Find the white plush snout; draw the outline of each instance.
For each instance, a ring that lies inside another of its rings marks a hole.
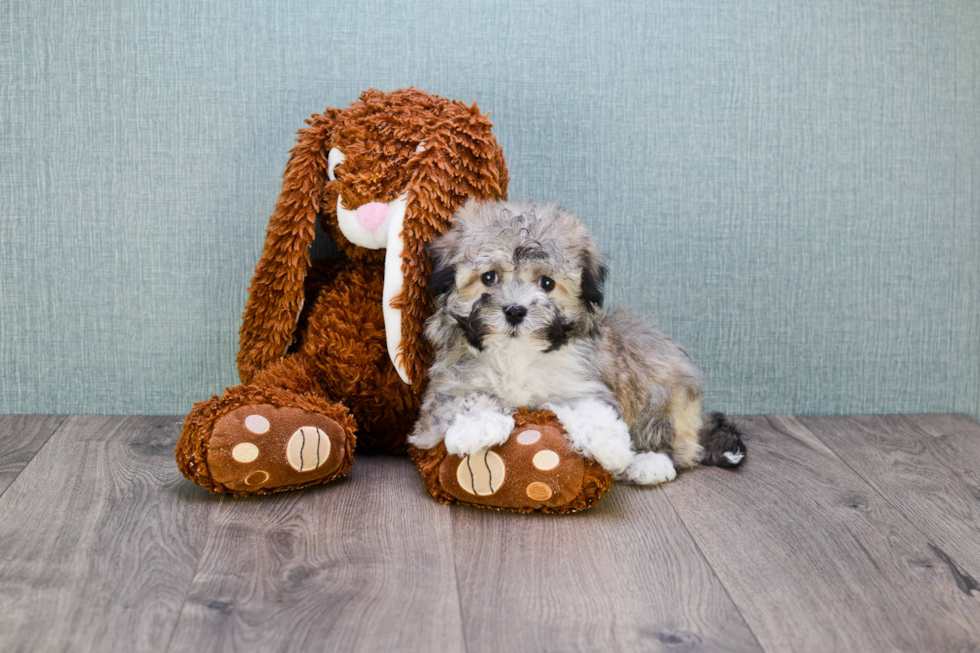
[[[369,249],[381,249],[387,247],[389,231],[394,223],[401,224],[407,208],[407,195],[404,193],[387,204],[372,202],[353,210],[345,207],[343,203],[343,197],[339,194],[336,207],[339,227],[345,238],[355,245]],[[381,210],[384,212],[383,220],[380,214]]]

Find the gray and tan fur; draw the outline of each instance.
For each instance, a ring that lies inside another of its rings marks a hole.
[[[444,441],[450,454],[469,455],[505,442],[515,426],[511,415],[518,407],[553,410],[565,426],[572,448],[589,456],[620,479],[646,485],[674,479],[675,467],[691,467],[701,463],[736,467],[744,459],[745,449],[734,423],[716,413],[705,427],[702,412],[703,377],[684,350],[652,326],[621,311],[605,312],[602,289],[606,273],[589,230],[573,215],[552,204],[470,201],[455,215],[454,228],[432,245],[433,271],[430,289],[436,298],[434,314],[426,324],[426,336],[436,351],[420,415],[409,441],[426,450]]]

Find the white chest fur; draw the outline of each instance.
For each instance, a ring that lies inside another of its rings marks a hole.
[[[601,395],[609,390],[598,378],[595,368],[591,363],[591,348],[577,344],[569,344],[557,351],[547,353],[534,349],[525,339],[517,338],[488,343],[486,348],[477,355],[475,363],[466,376],[473,390],[485,392],[499,398],[507,405],[515,408],[525,406],[532,411],[548,401],[567,400],[587,396]]]

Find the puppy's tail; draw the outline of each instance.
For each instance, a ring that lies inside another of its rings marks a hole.
[[[742,434],[733,420],[722,413],[718,412],[708,415],[700,432],[700,442],[703,449],[700,463],[704,465],[732,468],[740,466],[744,462],[747,451],[742,438]]]

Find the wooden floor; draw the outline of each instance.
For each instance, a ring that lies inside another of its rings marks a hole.
[[[407,459],[359,457],[348,479],[307,491],[243,500],[211,495],[179,477],[172,454],[180,423],[177,417],[0,417],[0,651],[455,651],[506,653],[521,651],[980,651],[980,425],[962,415],[835,418],[752,417],[739,420],[748,431],[749,459],[739,472],[702,468],[654,490],[617,485],[596,509],[575,516],[523,516],[439,505],[425,495],[417,473]]]

